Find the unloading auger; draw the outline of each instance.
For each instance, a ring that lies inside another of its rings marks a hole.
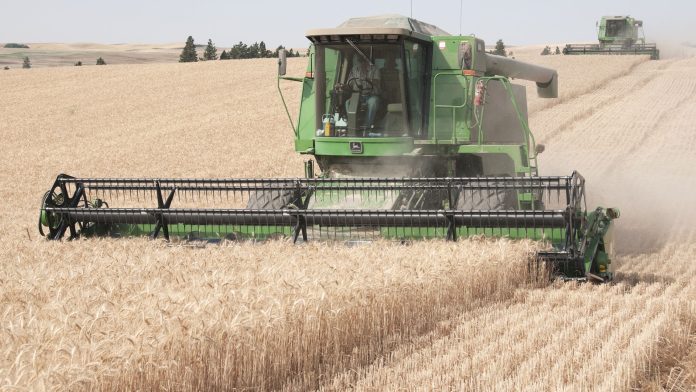
[[[557,74],[553,70],[485,53],[484,41],[472,36],[451,36],[436,27],[406,17],[384,16],[349,20],[337,28],[309,31],[311,46],[307,71],[303,78],[286,77],[284,51],[279,60],[279,78],[304,83],[298,125],[293,127],[296,151],[313,156],[322,173],[315,175],[314,160],[305,164],[305,178],[250,179],[80,178],[60,174],[42,200],[39,229],[48,239],[85,236],[131,237],[144,235],[171,240],[260,240],[288,236],[296,242],[373,240],[383,238],[401,241],[440,238],[453,241],[474,235],[540,240],[548,245],[538,258],[552,264],[554,272],[567,278],[605,281],[612,278],[611,226],[619,210],[600,208],[586,210],[584,177],[575,172],[568,176],[538,176],[536,157],[544,148],[536,145],[527,124],[526,95],[524,87],[510,83],[509,77],[535,81],[541,97],[557,97]]]

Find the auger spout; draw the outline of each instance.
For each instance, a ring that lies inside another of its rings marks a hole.
[[[494,75],[498,75],[536,82],[538,95],[542,98],[558,98],[558,76],[557,71],[549,68],[528,63],[505,57],[490,54],[486,54],[486,73]]]

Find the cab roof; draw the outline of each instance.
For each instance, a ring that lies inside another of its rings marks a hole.
[[[450,34],[436,26],[411,18],[396,14],[387,14],[383,15],[351,18],[334,28],[328,28],[314,29],[307,31],[306,36],[314,42],[318,42],[325,41],[332,36],[379,35],[390,35],[407,36],[426,41],[432,36],[448,36]]]

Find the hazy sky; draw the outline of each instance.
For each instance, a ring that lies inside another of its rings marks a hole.
[[[264,0],[234,1],[212,0],[189,1],[177,0],[0,0],[0,42],[85,42],[108,43],[161,43],[182,42],[191,34],[201,44],[211,37],[218,47],[226,47],[239,41],[250,42],[264,40],[270,48],[282,44],[293,47],[306,47],[304,32],[310,28],[333,27],[349,17],[390,13],[411,14],[410,0],[359,0],[345,1],[293,0],[275,2]],[[629,14],[644,20],[645,33],[649,41],[696,42],[696,0],[596,0],[568,1],[486,0],[480,1],[464,1],[462,34],[473,33],[490,43],[501,37],[509,45],[593,41],[596,37],[595,22],[604,14]],[[454,34],[459,32],[460,0],[413,0],[413,16]]]

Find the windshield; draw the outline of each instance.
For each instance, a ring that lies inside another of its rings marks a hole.
[[[371,43],[367,44],[355,42],[347,39],[345,43],[324,45],[325,53],[325,103],[321,122],[322,128],[317,131],[317,136],[344,136],[373,137],[408,136],[410,127],[406,126],[408,117],[408,108],[405,104],[407,95],[407,80],[404,76],[403,43],[379,44]]]
[[[620,37],[624,36],[624,31],[625,20],[607,20],[606,25],[606,37]]]

